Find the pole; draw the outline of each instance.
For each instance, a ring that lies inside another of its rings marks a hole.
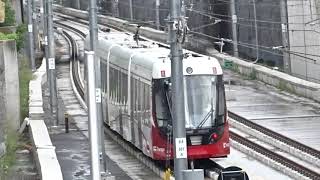
[[[130,16],[130,20],[133,21],[133,4],[132,0],[129,0],[129,6]]]
[[[39,46],[38,41],[38,22],[36,10],[37,10],[36,4],[35,0],[32,0],[32,9],[33,13],[32,11],[33,26],[33,30],[34,44],[35,50],[37,50]]]
[[[159,16],[160,11],[159,13],[160,0],[156,0],[156,26],[157,30],[160,30],[160,14]]]
[[[284,48],[287,52],[283,51],[283,58],[284,70],[287,74],[291,74],[291,67],[290,54],[288,53],[289,49],[290,49],[289,46],[288,22],[287,15],[287,5],[286,0],[280,0],[281,13],[281,17],[282,33],[282,40],[283,46]]]
[[[44,0],[40,0],[40,25],[39,32],[42,36],[43,38],[44,34],[44,20],[45,22],[44,17]]]
[[[11,2],[12,4],[13,9],[14,7],[15,15],[16,22],[19,26],[19,24],[23,23],[23,15],[22,11],[23,7],[22,9],[23,4],[22,1],[18,0],[12,0],[7,2]]]
[[[47,0],[47,27],[48,47],[48,65],[50,76],[50,81],[49,79],[50,85],[50,91],[51,107],[51,111],[53,118],[54,118],[53,123],[54,126],[58,126],[58,117],[57,112],[58,114],[57,104],[57,100],[56,81],[55,60],[55,44],[54,40],[53,23],[52,4],[52,0]]]
[[[28,18],[28,34],[29,50],[29,55],[30,67],[32,71],[35,71],[36,69],[35,64],[34,47],[34,39],[33,35],[32,14],[32,0],[28,0],[27,4]]]
[[[76,0],[75,7],[75,8],[80,10],[81,9],[80,0]]]
[[[182,63],[183,59],[182,44],[178,39],[177,33],[180,32],[183,27],[180,26],[184,20],[181,14],[181,4],[180,0],[171,0],[169,5],[170,7],[169,32],[170,47],[171,53],[171,69],[172,73],[171,75],[172,81],[172,85],[173,109],[173,124],[174,150],[175,154],[174,161],[174,172],[176,180],[183,180],[182,171],[187,169],[187,152],[186,139],[185,120],[184,97],[184,91]]]
[[[99,152],[99,148],[98,143],[99,145],[98,132],[95,130],[99,129],[97,117],[97,109],[96,100],[95,81],[95,55],[93,51],[89,51],[91,52],[86,52],[87,65],[88,69],[87,73],[88,85],[87,87],[88,91],[88,101],[89,107],[88,105],[89,115],[89,130],[90,146],[91,168],[91,179],[94,180],[100,180],[100,171]]]
[[[258,36],[258,32],[257,21],[256,6],[256,0],[253,0],[253,4],[254,16],[255,29],[256,45],[256,58],[255,62],[258,62],[259,58],[259,47],[258,43],[259,45]]]
[[[44,38],[43,42],[44,48],[44,52],[46,60],[46,64],[47,80],[49,90],[50,92],[51,87],[52,87],[50,79],[51,79],[51,73],[49,71],[49,66],[48,68],[49,60],[48,62],[49,57],[48,48],[48,38],[47,34],[48,30],[47,31],[48,26],[47,19],[47,0],[43,0],[43,32]],[[51,108],[52,105],[51,98],[49,98],[49,102]]]
[[[98,123],[99,125],[98,132],[100,148],[100,153],[102,156],[103,169],[106,174],[107,171],[106,158],[104,142],[104,131],[101,129],[103,128],[102,121],[102,113],[101,92],[101,81],[100,64],[100,60],[96,55],[95,58],[95,79],[96,99],[96,106]],[[96,51],[96,44],[98,41],[98,34],[97,15],[97,11],[96,0],[90,0],[89,9],[89,17],[90,23],[89,21],[90,29],[90,50],[94,52]]]
[[[302,20],[303,32],[303,36],[304,52],[304,56],[307,57],[306,54],[307,50],[306,37],[306,32],[305,17],[305,5],[303,0],[301,0],[302,12]],[[308,80],[308,62],[309,61],[305,60],[305,80]]]
[[[235,0],[231,0],[230,6],[232,18],[232,33],[233,45],[233,49],[234,55],[235,57],[239,57],[238,50],[238,44],[237,27],[237,18],[235,4]]]

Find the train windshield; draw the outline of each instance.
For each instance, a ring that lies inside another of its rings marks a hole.
[[[186,128],[192,129],[205,128],[211,127],[216,125],[220,125],[224,123],[223,117],[225,114],[224,89],[222,81],[222,76],[204,75],[188,75],[184,77],[184,92],[185,110]],[[153,81],[153,88],[154,114],[156,118],[158,126],[161,128],[165,128],[169,125],[172,126],[172,88],[170,78],[165,78],[163,79],[158,79]]]
[[[184,87],[185,104],[186,128],[196,129],[203,127],[210,127],[214,126],[215,122],[215,116],[217,95],[216,90],[216,76],[200,75],[194,75],[192,76],[184,76],[184,82],[185,86]]]

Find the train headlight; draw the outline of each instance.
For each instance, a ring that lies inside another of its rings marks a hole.
[[[212,144],[216,142],[218,138],[218,134],[217,133],[213,133],[210,137],[210,143]]]
[[[186,71],[188,74],[192,74],[193,73],[193,69],[191,67],[187,67],[186,70]]]

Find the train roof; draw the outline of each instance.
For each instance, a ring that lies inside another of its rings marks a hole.
[[[118,56],[117,60],[110,58],[111,62],[119,65],[128,70],[129,64],[130,64],[136,67],[140,67],[146,70],[149,70],[152,74],[152,78],[158,79],[159,78],[165,78],[171,76],[171,61],[169,57],[170,49],[162,45],[152,41],[145,40],[141,40],[138,44],[133,39],[132,35],[126,33],[120,32],[112,32],[105,35],[99,36],[99,42],[97,48],[97,55],[106,59],[110,50],[112,56]],[[220,75],[223,73],[220,65],[217,59],[212,57],[200,55],[199,54],[184,50],[184,52],[188,52],[184,56],[183,63],[184,75],[203,75],[205,74]],[[87,38],[85,45],[86,47],[89,43],[89,38]]]

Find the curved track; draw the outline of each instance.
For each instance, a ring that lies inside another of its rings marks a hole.
[[[78,59],[78,45],[70,34],[64,31],[63,30],[63,34],[70,40],[71,44],[71,52],[72,70],[72,75],[74,79],[75,83],[74,83],[78,92],[83,100],[85,99],[85,93],[84,88],[81,81],[80,76],[80,62]],[[68,29],[76,33],[81,37],[84,39],[86,36],[86,34],[79,30],[70,26],[57,22],[55,22],[55,24]]]

